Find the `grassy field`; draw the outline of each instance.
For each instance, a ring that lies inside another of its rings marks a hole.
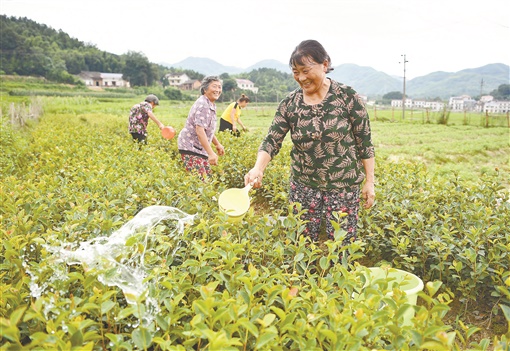
[[[393,162],[404,161],[414,161],[422,163],[433,172],[441,174],[452,174],[464,179],[474,180],[488,173],[500,172],[510,174],[510,129],[506,125],[506,116],[494,116],[490,118],[494,125],[487,128],[482,126],[485,121],[485,116],[473,113],[467,116],[463,113],[450,113],[448,124],[425,123],[420,119],[416,119],[418,112],[414,112],[414,117],[402,122],[400,114],[397,120],[393,121],[394,112],[390,110],[370,111],[374,145],[376,146],[377,159]],[[127,120],[127,115],[130,107],[144,98],[142,97],[129,99],[82,97],[46,97],[38,98],[46,114],[59,114],[68,113],[72,115],[89,114],[109,114]],[[275,104],[255,104],[251,103],[242,113],[242,119],[252,135],[258,135],[262,139],[272,120],[276,106]],[[154,112],[160,120],[179,129],[183,126],[192,102],[176,102],[163,100]],[[2,110],[6,115],[13,100],[19,105],[20,98],[8,98],[4,96],[1,101]],[[223,112],[228,103],[219,103],[218,114]],[[28,105],[32,104],[32,99],[25,97],[23,104]],[[431,116],[431,122],[438,117]]]
[[[373,133],[373,140],[376,150],[378,160],[387,160],[391,162],[406,161],[414,161],[422,163],[433,172],[453,174],[463,179],[476,179],[487,173],[500,172],[510,174],[510,128],[505,126],[506,116],[495,116],[498,126],[483,128],[479,123],[464,125],[464,113],[451,114],[449,124],[423,123],[417,120],[399,121],[392,122],[389,118],[391,111],[378,111],[379,119],[371,121]],[[270,125],[274,115],[276,105],[265,105],[255,106],[251,104],[242,113],[242,120],[249,129],[249,134],[259,134],[261,139]],[[162,106],[157,108],[156,113],[166,122],[179,128],[183,125],[189,109],[189,104],[166,105],[164,101]],[[474,113],[469,119],[483,121],[484,117]],[[219,114],[223,111],[228,104],[218,104]]]

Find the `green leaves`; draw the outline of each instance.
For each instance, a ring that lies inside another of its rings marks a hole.
[[[152,343],[152,334],[147,328],[141,327],[135,329],[132,333],[132,339],[134,343],[137,347],[139,349],[147,350],[150,346]]]
[[[424,165],[415,163],[392,163],[382,158],[378,166],[377,204],[370,212],[360,212],[359,240],[343,248],[340,241],[345,234],[335,222],[335,240],[312,243],[301,235],[305,224],[292,211],[287,198],[288,157],[275,158],[265,174],[263,188],[252,191],[253,205],[241,224],[226,223],[217,208],[217,197],[225,188],[242,186],[243,176],[253,163],[262,134],[245,134],[241,140],[224,136],[221,141],[228,151],[211,180],[205,183],[185,172],[174,144],[152,137],[144,149],[135,148],[126,133],[122,102],[106,103],[77,98],[50,100],[49,111],[35,128],[28,130],[30,143],[17,142],[8,153],[25,155],[10,164],[2,184],[1,275],[0,328],[6,347],[35,348],[136,350],[261,349],[453,349],[456,343],[468,346],[478,333],[477,327],[455,325],[456,334],[443,320],[458,297],[467,303],[478,297],[493,303],[499,316],[509,317],[509,238],[506,230],[510,209],[507,195],[498,184],[502,179],[489,176],[474,183],[465,183],[452,176],[430,174]],[[142,230],[129,237],[120,251],[108,265],[67,265],[52,258],[50,247],[65,243],[64,249],[71,251],[87,241],[111,235],[143,208],[153,205],[174,206],[198,217],[179,232],[172,221],[161,221],[149,232]],[[359,273],[363,266],[379,265],[384,261],[420,276],[427,284],[416,306],[409,305],[401,291],[386,283],[367,288],[362,296],[354,297],[364,283]],[[110,286],[98,277],[121,278],[117,266],[125,264],[144,269],[144,293],[124,293],[116,286]],[[411,325],[402,325],[405,314],[412,312]],[[289,152],[290,144],[285,143],[282,153]],[[149,131],[154,136],[157,131],[151,123]]]

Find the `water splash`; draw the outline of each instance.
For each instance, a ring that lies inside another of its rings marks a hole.
[[[102,236],[78,244],[64,243],[58,246],[44,246],[51,255],[55,264],[64,263],[68,265],[82,265],[86,271],[93,270],[97,275],[97,279],[102,283],[108,286],[116,286],[122,290],[128,303],[136,304],[145,299],[146,312],[156,313],[160,310],[156,300],[148,296],[150,282],[146,281],[150,268],[143,263],[151,232],[162,221],[172,220],[176,222],[168,237],[179,240],[183,233],[186,224],[193,222],[195,215],[188,214],[176,208],[167,206],[150,206],[141,210],[135,217],[109,236]],[[35,280],[38,276],[31,274],[32,278],[31,286],[32,296],[38,299],[47,285],[39,285]],[[133,254],[129,247],[138,244],[142,244],[143,251]],[[151,322],[152,318],[144,316],[145,323]],[[178,249],[180,245],[175,245],[174,251]]]

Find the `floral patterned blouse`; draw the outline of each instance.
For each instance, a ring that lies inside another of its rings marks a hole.
[[[291,153],[291,179],[306,186],[323,190],[355,189],[365,178],[363,165],[361,160],[375,157],[375,153],[371,138],[369,117],[363,103],[355,90],[347,86],[331,80],[330,88],[324,99],[320,104],[308,105],[304,102],[302,89],[297,89],[281,101],[267,135],[260,146],[259,151],[266,151],[273,159],[278,153],[286,134],[290,131],[293,147]]]
[[[147,136],[147,129],[148,121],[149,117],[148,112],[152,112],[152,107],[150,103],[146,102],[142,102],[135,105],[131,108],[129,118],[129,133],[136,133],[141,134]]]
[[[198,138],[196,131],[196,126],[200,126],[204,128],[209,144],[214,136],[217,123],[216,109],[216,105],[208,99],[205,95],[201,95],[192,106],[190,110],[184,127],[179,134],[178,139],[178,148],[180,153],[202,156],[204,158],[208,158],[207,151],[202,146]]]

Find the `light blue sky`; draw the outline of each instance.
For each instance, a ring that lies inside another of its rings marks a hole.
[[[134,51],[143,52],[151,62],[175,63],[190,56],[210,58],[224,65],[244,68],[264,59],[274,59],[286,63],[294,47],[303,39],[318,39],[330,54],[334,66],[345,63],[369,66],[392,75],[403,76],[402,53],[407,55],[406,77],[412,78],[437,71],[451,72],[492,63],[510,64],[509,44],[510,40],[510,0],[467,1],[463,0],[182,0],[154,0],[150,1],[120,0],[1,0],[0,13],[18,17],[25,17],[65,32],[82,41],[95,44],[99,49],[118,54]]]

